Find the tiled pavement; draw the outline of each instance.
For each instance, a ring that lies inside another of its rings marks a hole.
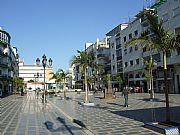
[[[163,121],[165,117],[165,103],[164,94],[156,94],[153,102],[149,100],[149,94],[139,93],[141,94],[129,94],[129,102],[130,106],[127,108],[123,107],[124,99],[122,98],[120,93],[117,93],[117,98],[115,99],[108,100],[97,98],[103,96],[101,95],[90,96],[90,101],[95,103],[95,107],[85,107],[80,104],[83,102],[83,94],[68,94],[68,100],[62,100],[58,97],[54,98],[49,98],[50,102],[53,106],[58,106],[59,110],[63,113],[68,117],[82,121],[86,125],[89,130],[95,134],[100,135],[109,135],[107,134],[116,135],[128,135],[132,134],[137,135],[155,135],[159,133],[143,128],[144,122],[157,121]],[[180,122],[180,95],[170,95],[170,99],[171,113],[172,119]]]
[[[61,135],[79,135],[84,134],[83,130],[69,120],[75,119],[81,121],[85,124],[87,128],[91,133],[99,135],[109,135],[107,134],[116,135],[124,135],[128,134],[141,135],[155,135],[159,133],[154,132],[142,127],[145,122],[160,120],[164,120],[165,111],[164,107],[165,105],[164,98],[164,94],[156,94],[155,102],[149,102],[149,94],[129,94],[129,102],[130,106],[127,108],[123,107],[124,100],[118,92],[117,94],[117,98],[109,100],[101,99],[100,100],[101,94],[90,96],[90,101],[94,101],[95,105],[94,107],[85,107],[80,104],[84,98],[82,93],[80,94],[72,93],[67,95],[70,97],[66,100],[63,100],[58,97],[48,98],[48,103],[44,105],[42,104],[40,99],[37,99],[33,93],[30,93],[26,96],[11,96],[1,99],[0,104],[1,113],[0,122],[0,134],[5,135],[47,135],[45,134],[54,135],[58,134]],[[172,119],[180,122],[180,95],[170,95],[170,99],[171,113]],[[53,128],[49,129],[48,130],[44,123],[48,121],[53,123]]]
[[[70,121],[62,114],[55,108],[53,107],[48,103],[44,105],[41,102],[41,100],[36,98],[34,94],[35,93],[28,93],[27,96],[11,96],[4,98],[0,99],[0,115],[1,113],[0,122],[0,135],[82,135],[84,134],[79,126],[74,124]],[[53,124],[53,127],[48,129],[44,123],[48,121]]]

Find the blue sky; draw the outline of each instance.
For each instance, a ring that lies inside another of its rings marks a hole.
[[[143,5],[150,3],[145,0],[82,0],[1,0],[0,24],[11,36],[11,45],[17,47],[21,58],[25,60],[25,64],[34,64],[37,57],[41,59],[44,52],[49,60],[50,56],[53,60],[53,67],[55,71],[59,68],[66,70],[69,68],[69,62],[73,55],[75,55],[77,50],[83,50],[85,42],[95,42],[97,38],[102,39],[106,36],[104,35],[119,24],[126,22],[141,10],[143,9]]]

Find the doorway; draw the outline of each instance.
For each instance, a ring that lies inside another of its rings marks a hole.
[[[178,94],[180,94],[180,75],[177,75],[177,82]]]

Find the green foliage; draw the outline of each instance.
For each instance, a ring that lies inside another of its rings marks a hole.
[[[27,81],[30,82],[34,82],[34,80],[30,79],[32,80]]]
[[[85,51],[81,51],[77,50],[78,54],[78,56],[74,56],[72,60],[71,61],[71,65],[76,64],[80,64],[80,66],[83,72],[84,72],[87,67],[95,67],[95,66],[94,62],[95,58],[94,52],[90,52],[88,53]]]
[[[14,79],[13,77],[14,84],[15,82],[16,87],[23,88],[23,78],[19,77],[15,77]]]
[[[111,74],[107,73],[109,74],[106,74],[105,79],[107,81],[111,81]]]
[[[123,84],[123,80],[121,76],[119,75],[121,74],[117,74],[117,75],[113,77],[113,81],[114,80],[119,84]]]

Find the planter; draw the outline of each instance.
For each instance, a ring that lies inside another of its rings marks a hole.
[[[153,130],[160,133],[167,135],[172,134],[170,135],[175,135],[180,134],[180,123],[174,122],[148,122],[150,123],[145,123],[144,127],[149,129],[152,130]]]

